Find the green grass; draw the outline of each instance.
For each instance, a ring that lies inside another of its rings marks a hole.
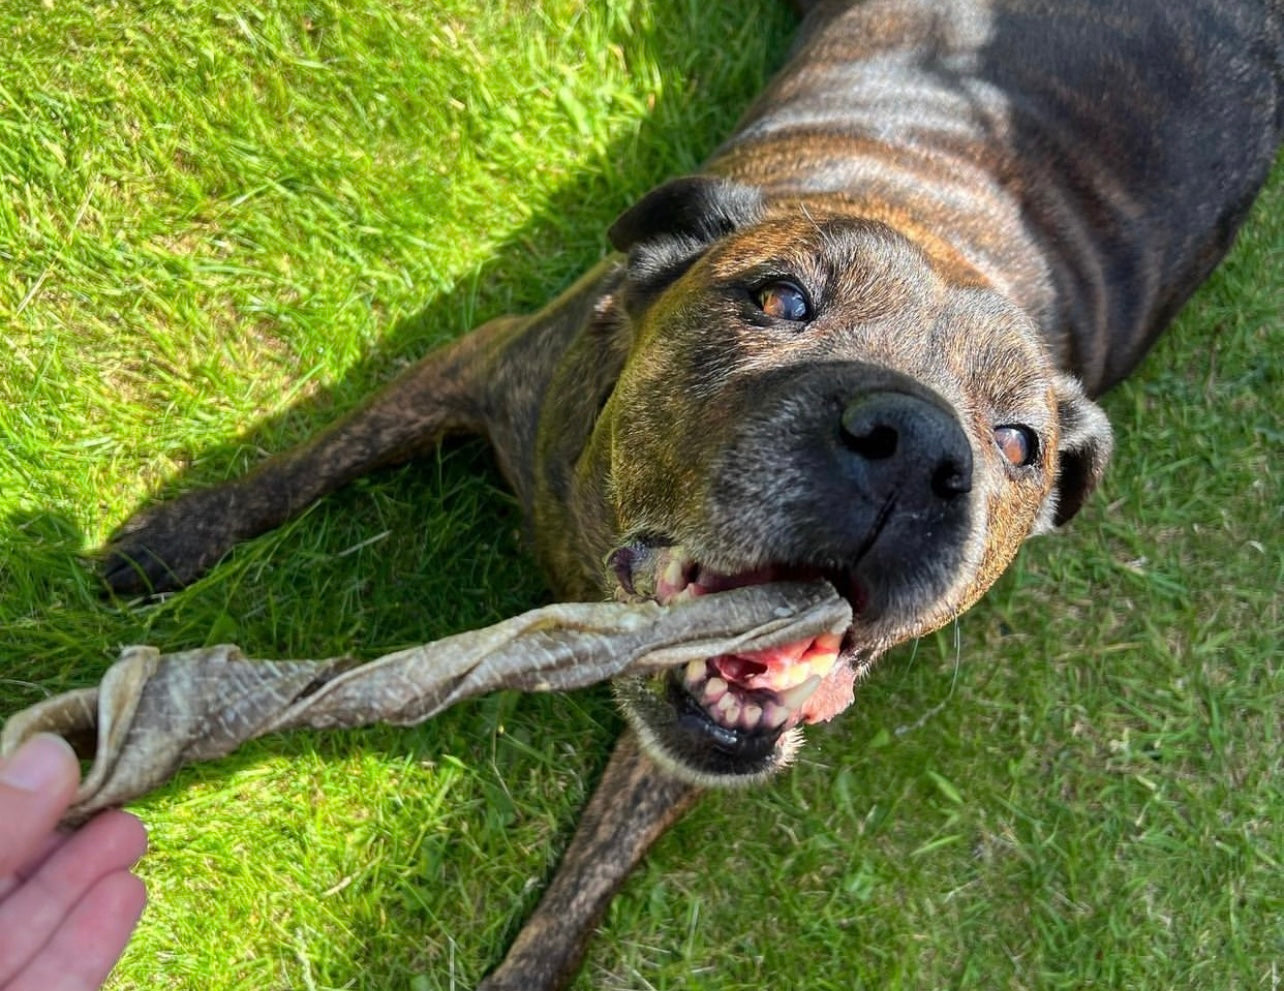
[[[231,639],[257,656],[369,655],[499,619],[543,600],[540,580],[485,452],[468,445],[342,491],[284,529],[241,548],[206,580],[160,604],[124,610],[103,602],[80,558],[145,499],[227,477],[308,434],[425,349],[499,312],[536,307],[600,255],[610,219],[653,182],[696,165],[726,131],[787,44],[790,16],[776,3],[475,2],[49,3],[15,0],[0,8],[0,259],[0,714],[96,679],[123,643],[150,642],[171,650]],[[1278,176],[1230,259],[1134,380],[1107,397],[1120,448],[1104,488],[1066,534],[1031,545],[992,594],[957,626],[888,658],[840,724],[816,733],[801,767],[765,789],[713,797],[668,835],[613,908],[576,988],[1274,989],[1284,980],[1284,685],[1280,454],[1284,440],[1284,175]],[[568,835],[619,723],[603,690],[547,699],[501,695],[457,708],[425,727],[277,737],[196,769],[135,807],[151,828],[148,913],[112,984],[115,989],[466,989],[501,957]]]

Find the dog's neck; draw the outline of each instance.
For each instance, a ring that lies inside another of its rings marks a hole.
[[[877,0],[846,10],[823,4],[806,22],[791,59],[703,169],[760,188],[768,199],[802,202],[825,200],[828,208],[880,221],[901,231],[928,253],[941,275],[957,283],[985,283],[1020,305],[1044,330],[1055,361],[1072,367],[1074,351],[1060,336],[1054,275],[1044,246],[1026,224],[1017,189],[1011,185],[1008,96],[980,75],[979,49],[990,40],[991,27],[981,4],[923,6]],[[792,151],[805,138],[806,156]]]
[[[980,278],[1025,310],[1039,325],[1054,360],[1098,394],[1128,373],[1187,296],[1221,258],[1264,175],[1279,137],[1281,96],[1269,90],[1270,72],[1228,69],[1271,58],[1271,39],[1227,57],[1197,10],[1159,0],[1133,0],[1154,10],[1121,20],[1084,18],[1074,4],[1041,12],[1035,29],[1029,12],[1012,0],[928,4],[902,0],[869,0],[863,4],[820,3],[807,18],[792,57],[704,169],[760,188],[769,199],[825,196],[902,230],[935,253],[946,278]],[[1163,31],[1176,54],[1171,60],[1126,60],[1111,54],[1145,39],[1125,37],[1137,22]],[[1212,127],[1236,138],[1197,145],[1192,137]],[[1088,40],[1067,49],[1065,38],[1087,34]]]

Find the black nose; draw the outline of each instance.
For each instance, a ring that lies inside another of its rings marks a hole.
[[[924,396],[889,390],[864,393],[845,404],[840,419],[840,436],[848,470],[858,475],[871,495],[897,498],[903,508],[951,500],[970,491],[972,483],[972,449],[955,415]]]

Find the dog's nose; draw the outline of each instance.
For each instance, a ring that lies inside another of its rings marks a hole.
[[[861,477],[867,490],[912,503],[950,500],[971,491],[973,465],[971,447],[955,415],[923,397],[898,391],[866,392],[846,403],[841,415],[841,440],[847,458],[856,460],[848,467]]]

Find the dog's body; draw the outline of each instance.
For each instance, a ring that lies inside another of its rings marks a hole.
[[[717,658],[671,677],[616,686],[638,739],[622,744],[546,902],[488,987],[556,988],[574,969],[591,924],[630,867],[703,784],[754,779],[783,766],[798,743],[798,725],[830,719],[851,702],[854,682],[887,647],[948,623],[989,588],[1027,536],[1071,517],[1099,477],[1111,445],[1104,417],[1088,398],[1126,376],[1182,302],[1222,256],[1271,166],[1284,124],[1282,12],[1276,0],[1191,6],[1163,3],[871,2],[818,4],[809,10],[793,57],[702,172],[649,193],[611,228],[615,253],[537,315],[499,318],[412,368],[364,407],[301,449],[273,458],[246,479],[143,512],[115,540],[106,576],[118,592],[180,584],[210,565],[233,543],[278,524],[324,493],[363,473],[431,449],[449,432],[485,433],[532,524],[538,555],[560,595],[676,598],[779,577],[827,577],[851,600],[856,618],[841,643],[817,640],[773,655]]]

